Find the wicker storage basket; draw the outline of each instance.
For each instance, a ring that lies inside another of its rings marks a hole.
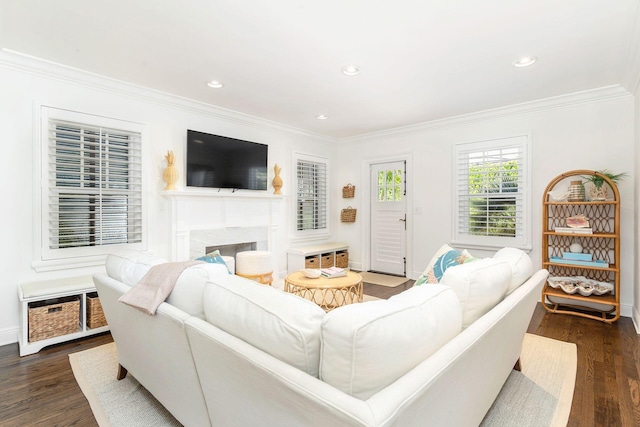
[[[349,207],[345,209],[342,209],[341,214],[341,222],[346,223],[351,223],[355,222],[356,218],[356,209]]]
[[[86,295],[86,300],[87,304],[86,311],[87,326],[92,329],[100,327],[107,325],[106,318],[98,296],[97,292],[93,292]]]
[[[347,184],[349,185],[343,187],[342,192],[342,197],[345,198],[353,198],[355,194],[355,186],[351,184]]]
[[[336,253],[336,258],[335,263],[336,267],[343,268],[348,268],[348,263],[349,259],[347,251],[340,251]]]
[[[316,256],[305,257],[305,268],[320,268],[320,259]]]
[[[34,302],[29,304],[28,313],[28,330],[29,342],[33,342],[64,335],[75,333],[79,331],[80,309],[80,300],[79,296],[71,296],[57,299]]]
[[[321,268],[326,268],[333,267],[335,262],[333,253],[326,253],[321,255]]]

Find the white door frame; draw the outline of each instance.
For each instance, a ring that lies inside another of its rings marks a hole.
[[[412,155],[408,153],[406,154],[399,154],[395,156],[363,160],[361,181],[365,187],[362,192],[364,199],[362,205],[363,214],[362,229],[362,271],[368,271],[371,266],[371,190],[370,169],[373,164],[401,161],[407,162],[405,170],[406,176],[406,211],[407,215],[406,232],[406,278],[415,279],[412,275],[413,269],[413,197],[414,185]]]

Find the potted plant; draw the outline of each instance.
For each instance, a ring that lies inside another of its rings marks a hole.
[[[607,186],[603,186],[605,179],[602,175],[606,176],[610,181],[617,185],[618,182],[621,181],[629,175],[625,172],[618,174],[614,174],[605,169],[606,170],[596,171],[596,174],[591,175],[587,177],[582,177],[592,184],[589,191],[592,200],[605,200],[607,196]]]

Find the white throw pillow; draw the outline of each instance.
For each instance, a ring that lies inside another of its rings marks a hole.
[[[467,327],[490,310],[503,299],[511,282],[511,267],[507,262],[491,258],[485,258],[469,263],[456,266],[446,270],[440,283],[453,289],[461,302],[463,315],[462,328]]]
[[[207,322],[243,340],[269,354],[311,375],[318,377],[320,353],[320,339],[321,323],[326,313],[318,305],[292,294],[237,276],[227,275],[218,277],[205,285],[204,296],[204,308]]]
[[[188,267],[179,276],[172,291],[165,301],[189,314],[197,317],[203,319],[205,318],[203,301],[204,299],[204,289],[206,282],[212,280],[221,275],[229,275],[227,268],[224,264],[203,263]]]
[[[132,286],[139,282],[152,266],[168,262],[167,260],[153,255],[145,254],[141,252],[132,250],[122,250],[115,253],[108,255],[106,261],[105,266],[107,274],[112,278],[121,282],[127,285]]]
[[[499,250],[492,258],[505,261],[512,267],[512,279],[506,294],[508,295],[525,282],[533,273],[533,264],[529,256],[523,251],[516,248],[506,247]]]
[[[389,299],[349,305],[335,309],[326,315],[322,324],[322,350],[320,366],[320,378],[329,384],[359,399],[366,399],[390,384],[422,362],[460,332],[462,318],[460,302],[452,290],[444,285],[435,284],[427,286],[414,287]]]

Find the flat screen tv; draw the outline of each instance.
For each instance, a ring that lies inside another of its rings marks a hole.
[[[187,159],[186,170],[187,186],[196,187],[227,188],[234,189],[267,190],[267,167],[268,145],[200,132],[192,130],[187,130]]]

